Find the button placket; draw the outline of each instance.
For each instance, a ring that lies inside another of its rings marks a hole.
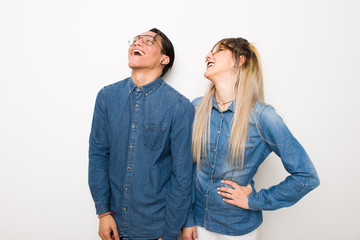
[[[129,145],[129,152],[127,160],[127,170],[125,176],[123,191],[123,195],[122,208],[123,212],[122,217],[122,222],[126,222],[129,217],[130,212],[129,205],[131,203],[130,196],[131,179],[132,177],[134,154],[134,150],[136,146],[137,133],[137,127],[138,121],[140,114],[140,108],[143,97],[143,95],[140,88],[136,88],[133,92],[132,98],[133,100],[132,104],[133,111],[130,128]],[[125,231],[126,225],[122,225]]]

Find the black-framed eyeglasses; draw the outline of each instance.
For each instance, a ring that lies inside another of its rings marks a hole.
[[[222,42],[217,43],[214,47],[213,47],[211,51],[210,51],[212,55],[214,55],[220,51],[221,49],[221,45],[222,45],[233,51],[234,51],[234,48]],[[235,52],[238,52],[236,49]]]
[[[165,52],[163,48],[162,48],[160,44],[156,39],[156,35],[157,37],[158,35],[157,33],[155,36],[147,35],[138,35],[133,37],[128,41],[129,45],[129,46],[133,46],[135,42],[141,39],[144,44],[148,46],[150,46],[154,44],[155,41],[159,46],[161,48],[162,52]]]

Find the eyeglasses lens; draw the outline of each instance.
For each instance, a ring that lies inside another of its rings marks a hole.
[[[219,43],[215,45],[211,51],[211,52],[213,55],[217,53],[218,52],[220,47],[220,43]]]
[[[151,36],[143,35],[144,36],[138,35],[136,36],[131,38],[128,42],[130,46],[131,46],[136,42],[141,39],[142,39],[142,42],[146,45],[150,46],[154,43],[155,39]]]

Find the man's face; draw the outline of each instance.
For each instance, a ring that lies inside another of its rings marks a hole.
[[[151,45],[144,44],[143,39],[141,37],[135,41],[133,45],[129,47],[128,52],[128,57],[129,61],[128,64],[130,68],[134,70],[138,69],[142,69],[155,70],[157,69],[162,71],[163,65],[161,65],[161,61],[165,55],[161,53],[161,49],[159,45],[161,42],[161,37],[156,35],[156,33],[148,31],[139,35],[141,36],[146,35],[156,36],[156,42]]]

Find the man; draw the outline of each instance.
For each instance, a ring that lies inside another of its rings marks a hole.
[[[171,41],[159,30],[155,28],[135,37],[129,41],[130,46],[128,52],[129,66],[132,70],[131,77],[103,88],[97,95],[89,144],[89,185],[100,221],[99,226],[99,234],[102,239],[151,239],[176,240],[185,221],[191,199],[192,173],[191,138],[191,128],[194,115],[194,111],[190,102],[160,78],[171,68],[174,60],[174,51]]]

